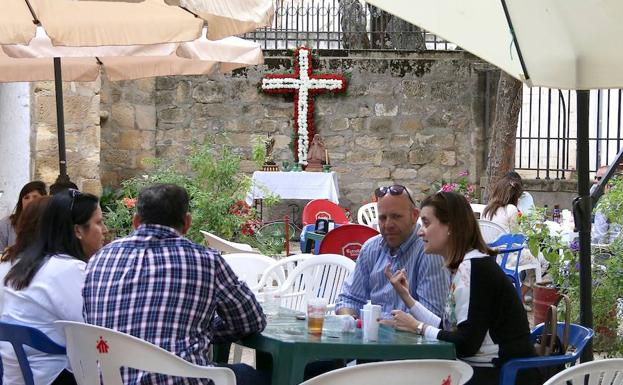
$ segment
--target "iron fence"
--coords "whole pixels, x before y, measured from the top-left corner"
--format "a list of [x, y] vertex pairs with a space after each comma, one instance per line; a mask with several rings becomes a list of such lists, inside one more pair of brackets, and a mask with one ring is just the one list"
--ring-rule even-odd
[[[541, 87], [529, 88], [524, 86], [523, 101], [517, 129], [515, 167], [524, 177], [542, 179], [567, 179], [575, 171], [577, 150], [576, 101], [575, 91], [550, 89]], [[591, 90], [591, 101], [589, 117], [589, 145], [590, 171], [595, 172], [600, 166], [609, 164], [622, 146], [621, 128], [622, 90], [618, 89]]]
[[356, 0], [277, 0], [275, 15], [272, 25], [244, 35], [245, 39], [256, 41], [262, 45], [263, 49], [293, 49], [303, 44], [314, 49], [351, 50], [457, 50], [456, 45], [445, 41], [434, 35], [377, 8]]

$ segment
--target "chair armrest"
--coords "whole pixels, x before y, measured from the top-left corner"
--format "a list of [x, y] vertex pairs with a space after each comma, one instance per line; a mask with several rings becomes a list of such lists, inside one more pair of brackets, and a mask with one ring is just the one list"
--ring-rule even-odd
[[507, 362], [502, 366], [500, 374], [500, 385], [511, 384], [515, 384], [517, 373], [520, 369], [543, 367], [563, 364], [576, 361], [579, 357], [580, 352], [576, 352], [573, 354], [559, 355], [540, 357], [542, 356], [537, 357], [513, 359]]

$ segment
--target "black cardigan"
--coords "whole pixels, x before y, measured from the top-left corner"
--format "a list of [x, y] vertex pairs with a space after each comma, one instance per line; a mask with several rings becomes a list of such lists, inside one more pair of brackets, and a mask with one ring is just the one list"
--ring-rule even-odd
[[467, 319], [457, 324], [457, 329], [453, 331], [441, 330], [438, 335], [438, 339], [455, 343], [457, 357], [472, 357], [478, 352], [488, 331], [493, 342], [499, 346], [498, 357], [493, 359], [492, 363], [498, 368], [509, 359], [535, 356], [535, 351], [530, 338], [530, 330], [527, 315], [512, 283], [498, 265], [494, 257], [484, 256], [464, 260], [462, 264], [471, 264], [469, 304]]

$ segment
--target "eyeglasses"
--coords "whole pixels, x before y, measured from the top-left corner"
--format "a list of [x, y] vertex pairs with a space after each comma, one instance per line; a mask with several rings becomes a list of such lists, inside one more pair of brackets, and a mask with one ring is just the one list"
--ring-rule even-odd
[[73, 189], [68, 189], [68, 192], [72, 199], [70, 207], [70, 214], [73, 210], [74, 205], [75, 201], [75, 198], [82, 195], [82, 194], [79, 190]]
[[375, 190], [375, 196], [378, 198], [382, 198], [388, 193], [395, 196], [400, 195], [404, 192], [406, 192], [407, 196], [414, 206], [418, 206], [417, 205], [411, 196], [408, 190], [405, 186], [400, 185], [396, 185], [380, 187]]

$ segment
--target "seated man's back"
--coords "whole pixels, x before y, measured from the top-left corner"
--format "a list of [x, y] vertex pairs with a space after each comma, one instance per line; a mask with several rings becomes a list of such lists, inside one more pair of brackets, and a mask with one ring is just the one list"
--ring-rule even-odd
[[[139, 225], [134, 233], [106, 246], [89, 261], [83, 294], [84, 298], [84, 313], [86, 322], [127, 333], [155, 344], [197, 365], [211, 365], [208, 356], [209, 344], [213, 342], [235, 341], [244, 336], [261, 331], [265, 326], [265, 317], [253, 294], [246, 285], [239, 280], [221, 256], [215, 251], [196, 244], [183, 237], [172, 227], [149, 223]], [[170, 378], [146, 374], [133, 370], [123, 370], [124, 384], [198, 383], [198, 380], [189, 379], [172, 382]]]

